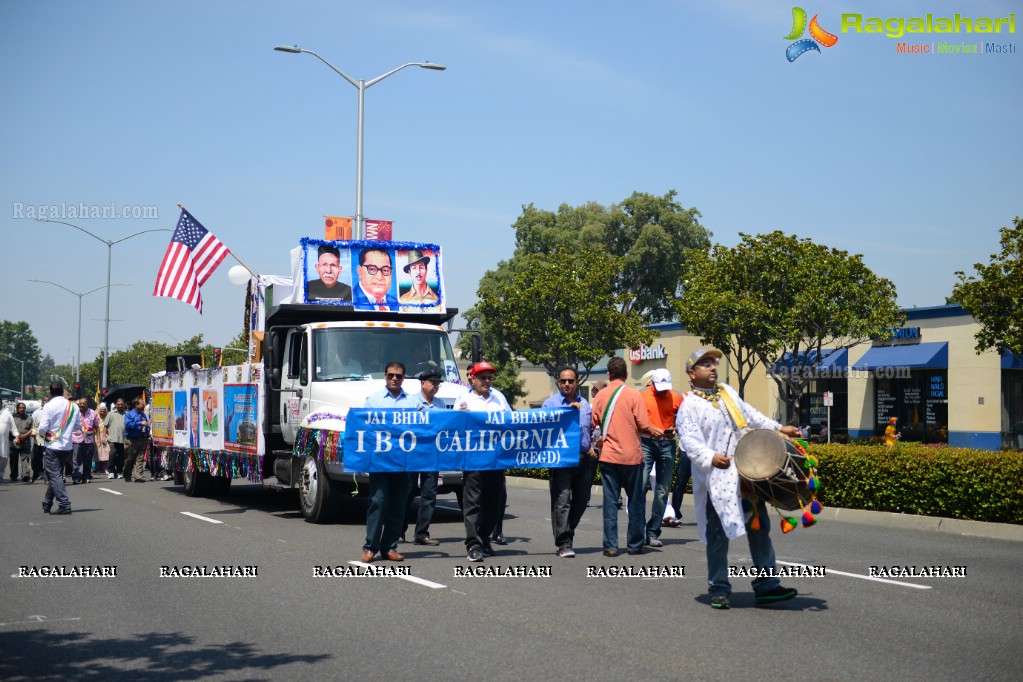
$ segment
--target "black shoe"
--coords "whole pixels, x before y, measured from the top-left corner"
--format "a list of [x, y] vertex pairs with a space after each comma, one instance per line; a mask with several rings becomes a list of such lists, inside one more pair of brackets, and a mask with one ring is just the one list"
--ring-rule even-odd
[[45, 505], [42, 509], [43, 513], [46, 514], [50, 514], [51, 512], [51, 508], [49, 507], [45, 507]]
[[467, 559], [471, 562], [483, 562], [484, 556], [479, 546], [474, 546], [468, 550]]
[[787, 588], [780, 585], [768, 590], [755, 595], [755, 605], [766, 605], [791, 599], [797, 596], [797, 590], [793, 588]]
[[496, 556], [496, 552], [490, 544], [485, 544], [481, 545], [482, 556], [488, 557], [492, 557]]
[[401, 543], [407, 543], [406, 534], [405, 536], [404, 534], [400, 536], [399, 541]]
[[147, 481], [143, 478], [138, 478], [133, 480], [135, 481], [133, 482], [145, 482]]
[[644, 554], [644, 550], [642, 547], [635, 549], [630, 549], [626, 552], [630, 555], [639, 555]]
[[492, 542], [493, 542], [499, 545], [507, 545], [508, 542], [504, 535], [499, 533], [500, 534], [495, 534], [492, 538]]
[[603, 556], [613, 558], [619, 556], [618, 550], [612, 549], [608, 549], [603, 551]]
[[730, 601], [728, 595], [724, 594], [714, 594], [709, 601], [712, 608], [724, 610], [730, 608]]
[[70, 507], [61, 507], [55, 512], [53, 512], [53, 515], [69, 515], [73, 513]]
[[433, 539], [427, 536], [427, 537], [420, 539], [415, 539], [414, 544], [418, 545], [433, 546], [437, 546], [441, 543]]

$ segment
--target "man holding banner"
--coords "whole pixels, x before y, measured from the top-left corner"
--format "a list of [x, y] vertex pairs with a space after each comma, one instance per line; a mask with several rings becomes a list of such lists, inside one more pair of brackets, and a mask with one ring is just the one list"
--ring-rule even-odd
[[[503, 511], [501, 504], [502, 491], [506, 476], [503, 470], [464, 471], [463, 514], [466, 537], [467, 559], [473, 562], [482, 562], [484, 557], [496, 555], [490, 543], [499, 516]], [[496, 372], [495, 368], [487, 362], [478, 362], [469, 370], [472, 391], [458, 399], [454, 409], [484, 412], [512, 411], [502, 393], [491, 386]]]
[[[369, 476], [370, 488], [370, 504], [367, 513], [367, 532], [361, 560], [364, 564], [372, 562], [378, 551], [382, 558], [392, 561], [403, 561], [404, 557], [397, 550], [397, 545], [403, 529], [408, 481], [408, 475], [404, 472], [371, 472]], [[390, 409], [416, 409], [419, 405], [419, 398], [411, 396], [402, 389], [406, 369], [402, 362], [392, 361], [385, 366], [385, 390], [367, 397], [364, 407]]]

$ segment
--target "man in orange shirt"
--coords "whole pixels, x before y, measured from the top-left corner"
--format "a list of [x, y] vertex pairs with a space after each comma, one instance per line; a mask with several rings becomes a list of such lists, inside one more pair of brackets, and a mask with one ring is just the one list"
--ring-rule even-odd
[[644, 466], [643, 475], [644, 482], [649, 479], [652, 468], [656, 465], [656, 478], [650, 519], [646, 524], [646, 545], [653, 547], [663, 547], [663, 542], [659, 539], [664, 514], [675, 467], [676, 449], [676, 432], [675, 425], [676, 415], [683, 401], [683, 397], [672, 389], [672, 376], [666, 368], [654, 369], [647, 385], [641, 392], [651, 425], [655, 426], [663, 432], [662, 436], [643, 435], [641, 439]]
[[623, 358], [615, 357], [609, 361], [607, 368], [610, 384], [595, 396], [592, 406], [592, 425], [601, 429], [597, 444], [600, 450], [600, 468], [603, 487], [603, 555], [610, 557], [618, 556], [617, 500], [623, 487], [628, 497], [629, 521], [627, 535], [628, 554], [643, 554], [645, 517], [645, 483], [640, 435], [644, 433], [657, 437], [663, 437], [663, 430], [650, 424], [646, 408], [639, 391], [625, 385], [627, 367]]

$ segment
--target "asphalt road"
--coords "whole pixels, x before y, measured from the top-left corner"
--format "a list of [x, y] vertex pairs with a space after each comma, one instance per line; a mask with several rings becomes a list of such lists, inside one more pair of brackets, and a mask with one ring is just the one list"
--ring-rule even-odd
[[[771, 608], [754, 608], [748, 578], [734, 578], [733, 609], [716, 612], [706, 602], [706, 562], [689, 509], [682, 528], [663, 530], [664, 549], [610, 559], [601, 555], [601, 507], [589, 509], [576, 536], [577, 558], [559, 559], [552, 544], [546, 487], [531, 481], [511, 481], [505, 531], [511, 541], [485, 567], [550, 567], [550, 577], [456, 577], [466, 566], [461, 521], [452, 495], [442, 499], [431, 534], [443, 543], [437, 548], [400, 545], [407, 561], [374, 566], [408, 566], [409, 577], [314, 577], [317, 567], [355, 567], [364, 537], [364, 506], [354, 501], [335, 524], [316, 526], [303, 522], [294, 498], [250, 484], [236, 485], [224, 500], [192, 499], [171, 483], [102, 481], [70, 488], [74, 514], [50, 517], [41, 513], [42, 484], [1, 484], [0, 585], [0, 680], [186, 680], [397, 679], [740, 680], [785, 677], [802, 680], [901, 680], [1017, 679], [1023, 620], [1023, 543], [900, 527], [877, 514], [873, 522], [828, 520], [783, 536], [772, 518], [772, 533], [780, 564], [825, 567], [826, 576], [785, 578], [801, 595]], [[914, 566], [964, 567], [962, 577], [868, 579], [871, 567]], [[255, 567], [255, 577], [160, 577], [161, 567], [224, 566]], [[626, 567], [684, 567], [685, 577], [587, 577], [588, 571]], [[116, 577], [18, 577], [53, 566], [114, 567]], [[730, 564], [749, 567], [748, 549], [742, 539], [731, 546]]]

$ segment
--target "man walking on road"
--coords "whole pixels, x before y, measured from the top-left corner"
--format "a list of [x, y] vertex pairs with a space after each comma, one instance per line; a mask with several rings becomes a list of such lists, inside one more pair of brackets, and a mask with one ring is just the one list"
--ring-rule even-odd
[[[429, 537], [429, 529], [436, 505], [439, 471], [429, 472], [409, 472], [408, 477], [408, 489], [402, 536], [403, 542], [408, 528], [408, 519], [418, 488], [420, 499], [420, 504], [415, 529], [414, 544], [426, 546], [438, 546], [440, 542]], [[443, 409], [442, 405], [434, 400], [443, 378], [439, 370], [431, 369], [420, 373], [418, 377], [421, 387], [418, 410]]]
[[716, 350], [698, 349], [689, 356], [685, 366], [693, 388], [678, 413], [677, 426], [682, 438], [683, 447], [693, 464], [693, 496], [700, 538], [706, 545], [710, 605], [717, 609], [729, 609], [731, 586], [728, 580], [728, 541], [746, 534], [753, 564], [761, 575], [752, 581], [756, 605], [760, 606], [793, 598], [797, 593], [795, 589], [782, 587], [778, 578], [773, 576], [776, 566], [775, 553], [769, 535], [769, 519], [763, 499], [758, 499], [755, 513], [763, 520], [755, 530], [744, 517], [738, 471], [732, 463], [734, 448], [740, 434], [747, 428], [775, 430], [793, 438], [801, 436], [796, 426], [782, 426], [743, 401], [729, 385], [717, 383], [717, 369], [722, 353]]
[[82, 428], [82, 417], [78, 407], [64, 396], [64, 385], [58, 381], [50, 384], [50, 398], [43, 408], [38, 427], [46, 442], [43, 457], [43, 469], [47, 482], [47, 486], [42, 505], [44, 513], [50, 514], [55, 498], [59, 509], [53, 513], [61, 515], [72, 514], [71, 505], [63, 478], [65, 467], [72, 453], [72, 432]]
[[676, 438], [675, 419], [683, 400], [682, 396], [672, 389], [672, 376], [666, 368], [659, 368], [652, 371], [648, 385], [641, 392], [650, 423], [663, 431], [662, 436], [642, 435], [641, 442], [644, 463], [643, 478], [644, 482], [649, 479], [652, 469], [656, 471], [653, 489], [653, 498], [650, 518], [646, 525], [646, 545], [653, 547], [662, 547], [663, 543], [659, 538], [675, 466], [676, 450]]
[[134, 400], [134, 409], [125, 415], [125, 437], [127, 441], [127, 453], [124, 468], [124, 481], [145, 482], [144, 475], [144, 459], [149, 443], [149, 420], [145, 413], [145, 401], [140, 397]]

